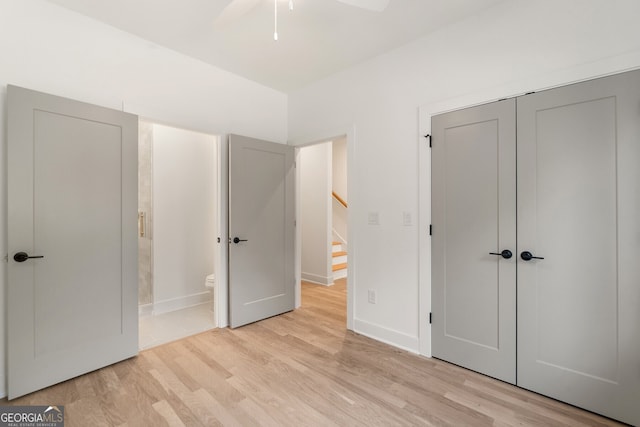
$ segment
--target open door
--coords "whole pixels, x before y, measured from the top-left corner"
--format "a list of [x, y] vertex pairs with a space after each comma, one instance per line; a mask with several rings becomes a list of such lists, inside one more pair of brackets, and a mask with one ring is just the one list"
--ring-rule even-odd
[[138, 350], [137, 281], [137, 116], [17, 87], [8, 86], [8, 397], [12, 399], [136, 355]]
[[236, 135], [229, 135], [229, 142], [229, 312], [230, 326], [234, 328], [286, 312], [294, 309], [295, 276], [294, 271], [294, 238], [295, 216], [294, 205], [294, 147]]

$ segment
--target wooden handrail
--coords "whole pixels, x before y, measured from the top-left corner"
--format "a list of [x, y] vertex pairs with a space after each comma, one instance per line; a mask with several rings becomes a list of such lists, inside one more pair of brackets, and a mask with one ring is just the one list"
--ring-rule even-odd
[[347, 202], [342, 199], [335, 191], [332, 191], [332, 196], [342, 205], [346, 208], [348, 208]]

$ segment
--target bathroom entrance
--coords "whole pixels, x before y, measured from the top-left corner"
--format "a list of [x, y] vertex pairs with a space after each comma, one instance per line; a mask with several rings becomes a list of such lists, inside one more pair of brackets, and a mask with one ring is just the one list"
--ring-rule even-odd
[[218, 205], [219, 137], [139, 120], [139, 186], [138, 237], [139, 259], [139, 348], [144, 349], [217, 327], [216, 311], [214, 307], [215, 295], [215, 262], [219, 246], [217, 241], [219, 225]]

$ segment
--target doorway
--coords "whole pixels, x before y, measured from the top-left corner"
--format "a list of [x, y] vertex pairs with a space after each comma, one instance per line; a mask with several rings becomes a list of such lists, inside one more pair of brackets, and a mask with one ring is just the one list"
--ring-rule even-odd
[[347, 295], [347, 278], [349, 269], [348, 220], [349, 215], [348, 194], [347, 136], [341, 136], [332, 139], [298, 148], [297, 153], [298, 176], [297, 197], [298, 203], [300, 263], [301, 294], [315, 293], [314, 288], [319, 286], [332, 287], [332, 300], [343, 298]]
[[139, 349], [145, 349], [211, 329], [216, 327], [215, 293], [215, 259], [217, 250], [218, 222], [218, 137], [163, 125], [140, 119], [139, 125], [138, 212], [139, 284]]
[[[139, 219], [153, 242], [152, 246], [142, 240], [141, 249], [152, 254], [140, 260], [152, 265], [141, 265], [141, 283], [148, 281], [152, 283], [140, 296], [152, 295], [141, 306], [141, 349], [218, 327], [236, 327], [293, 309], [295, 288], [294, 261], [294, 149], [289, 146], [236, 135], [215, 136], [151, 123], [151, 131], [141, 131], [141, 150], [145, 148], [144, 138], [151, 138], [152, 202], [151, 215], [141, 215]], [[286, 279], [276, 274], [288, 265], [290, 270]], [[153, 272], [149, 281], [142, 275], [143, 270]], [[282, 289], [290, 289], [285, 297], [281, 299]], [[286, 212], [280, 211], [283, 204], [288, 206]], [[277, 225], [287, 223], [279, 232]], [[283, 253], [277, 248], [289, 247]], [[281, 215], [286, 213], [286, 220], [282, 221]], [[214, 286], [205, 290], [210, 282]]]

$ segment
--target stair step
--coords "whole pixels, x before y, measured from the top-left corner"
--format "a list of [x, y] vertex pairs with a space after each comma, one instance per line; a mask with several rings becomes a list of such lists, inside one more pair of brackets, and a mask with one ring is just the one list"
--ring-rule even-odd
[[343, 243], [339, 241], [332, 241], [332, 266], [333, 276], [334, 280], [348, 277], [347, 276], [347, 251], [343, 251]]
[[334, 271], [334, 272], [338, 270], [346, 269], [347, 267], [347, 263], [340, 263], [342, 264], [337, 264], [332, 266], [332, 271]]
[[348, 262], [348, 259], [346, 253], [345, 255], [334, 257], [332, 259], [332, 265], [344, 264]]

